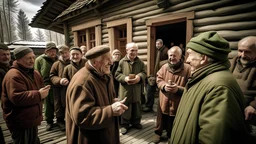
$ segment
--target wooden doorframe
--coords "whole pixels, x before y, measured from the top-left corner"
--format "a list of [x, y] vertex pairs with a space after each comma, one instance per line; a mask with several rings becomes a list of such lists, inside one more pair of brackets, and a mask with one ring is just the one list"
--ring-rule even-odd
[[154, 66], [155, 60], [151, 58], [155, 58], [155, 49], [156, 31], [156, 26], [160, 26], [164, 25], [177, 23], [182, 22], [186, 22], [186, 43], [192, 38], [193, 34], [193, 25], [194, 13], [193, 11], [191, 12], [178, 13], [170, 14], [161, 17], [155, 18], [154, 18], [146, 20], [147, 32], [147, 49], [148, 53], [147, 60], [147, 75], [152, 75], [154, 72]]

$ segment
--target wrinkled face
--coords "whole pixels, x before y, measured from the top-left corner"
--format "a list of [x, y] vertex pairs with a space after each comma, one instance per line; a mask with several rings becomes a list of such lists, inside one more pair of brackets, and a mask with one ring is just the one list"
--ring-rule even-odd
[[4, 50], [0, 49], [0, 63], [7, 64], [10, 62], [11, 58], [10, 54], [10, 50]]
[[109, 74], [111, 73], [110, 68], [110, 67], [113, 63], [112, 60], [111, 55], [110, 53], [106, 53], [106, 55], [105, 53], [99, 61], [96, 60], [95, 63], [95, 69], [96, 67], [99, 71], [100, 72], [103, 74]]
[[256, 60], [256, 52], [255, 48], [253, 52], [253, 48], [248, 46], [248, 45], [245, 44], [247, 43], [240, 43], [242, 44], [238, 44], [238, 57], [240, 58], [240, 62], [244, 65], [246, 65], [251, 62], [255, 60]]
[[188, 63], [191, 67], [191, 71], [192, 73], [196, 70], [202, 66], [200, 62], [201, 62], [202, 58], [202, 55], [192, 50], [193, 49], [188, 49], [187, 52], [187, 58], [186, 63]]
[[18, 63], [20, 64], [24, 67], [30, 69], [32, 69], [34, 65], [35, 60], [35, 56], [33, 52], [31, 52], [27, 54], [23, 57], [17, 60]]
[[138, 48], [137, 47], [134, 47], [126, 49], [127, 55], [128, 58], [133, 61], [137, 56]]
[[53, 59], [55, 59], [57, 55], [57, 49], [53, 48], [48, 50], [44, 53], [47, 55], [47, 56]]
[[118, 61], [120, 61], [121, 57], [121, 54], [117, 52], [112, 55], [113, 61], [113, 62]]
[[81, 61], [82, 57], [82, 53], [78, 50], [71, 50], [70, 54], [70, 58], [73, 62], [78, 63]]
[[157, 41], [156, 44], [156, 48], [159, 49], [163, 46], [163, 45], [164, 44], [159, 41]]
[[82, 55], [85, 55], [87, 51], [86, 47], [84, 46], [80, 47], [80, 48], [82, 52]]
[[66, 61], [70, 59], [70, 55], [69, 50], [64, 50], [60, 52], [60, 58], [61, 56], [63, 60]]
[[181, 58], [182, 55], [178, 49], [173, 48], [169, 50], [168, 53], [168, 60], [169, 60], [171, 64], [178, 64], [176, 63], [180, 62]]

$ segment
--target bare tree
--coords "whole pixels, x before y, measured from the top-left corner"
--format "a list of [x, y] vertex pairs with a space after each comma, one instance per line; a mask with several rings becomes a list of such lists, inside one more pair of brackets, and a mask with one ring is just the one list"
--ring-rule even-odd
[[45, 30], [46, 40], [47, 41], [52, 41], [52, 35], [50, 30]]
[[21, 40], [32, 40], [32, 34], [30, 30], [30, 28], [28, 24], [29, 24], [29, 21], [26, 15], [23, 10], [20, 9], [18, 14], [18, 18], [17, 25], [18, 35]]
[[37, 29], [35, 33], [36, 37], [35, 35], [35, 41], [37, 41], [41, 42], [45, 41], [45, 34], [39, 29]]

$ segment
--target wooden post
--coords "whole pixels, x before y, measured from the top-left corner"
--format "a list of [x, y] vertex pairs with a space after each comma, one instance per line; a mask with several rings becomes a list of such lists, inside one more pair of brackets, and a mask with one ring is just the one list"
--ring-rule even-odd
[[70, 46], [69, 36], [68, 25], [66, 21], [64, 24], [63, 22], [64, 31], [65, 41], [65, 45]]

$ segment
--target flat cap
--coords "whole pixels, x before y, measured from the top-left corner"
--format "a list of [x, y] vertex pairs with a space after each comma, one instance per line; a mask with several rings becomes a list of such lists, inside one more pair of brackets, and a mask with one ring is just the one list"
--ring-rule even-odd
[[8, 46], [3, 43], [0, 43], [0, 49], [5, 50], [9, 50]]
[[114, 51], [113, 49], [112, 55], [116, 54], [116, 53], [121, 55], [121, 54], [120, 50], [116, 49]]
[[66, 51], [64, 50], [69, 51], [69, 47], [65, 45], [60, 45], [58, 46], [57, 47], [59, 52]]
[[81, 52], [82, 54], [82, 50], [78, 47], [76, 46], [72, 46], [74, 47], [71, 47], [70, 51], [75, 50], [77, 50]]
[[87, 51], [86, 56], [85, 54], [86, 59], [91, 59], [96, 58], [100, 56], [109, 52], [110, 50], [109, 46], [107, 45], [102, 45], [94, 47], [93, 48]]

